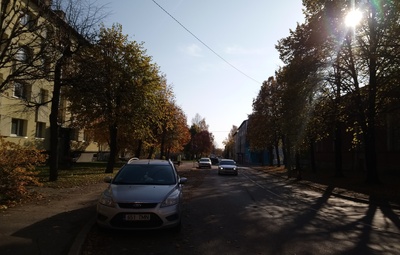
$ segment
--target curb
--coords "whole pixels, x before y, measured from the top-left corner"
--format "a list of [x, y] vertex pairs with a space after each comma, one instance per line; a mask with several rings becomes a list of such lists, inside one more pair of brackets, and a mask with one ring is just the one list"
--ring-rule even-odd
[[92, 227], [95, 223], [95, 217], [92, 217], [83, 227], [75, 238], [70, 249], [68, 253], [68, 255], [80, 255], [82, 250], [83, 245], [86, 240], [86, 238]]

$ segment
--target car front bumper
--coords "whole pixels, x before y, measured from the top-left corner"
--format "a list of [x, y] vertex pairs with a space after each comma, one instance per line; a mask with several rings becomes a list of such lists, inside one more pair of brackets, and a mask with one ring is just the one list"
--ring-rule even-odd
[[117, 205], [116, 207], [110, 207], [97, 203], [97, 215], [96, 220], [99, 225], [103, 227], [115, 229], [129, 229], [133, 230], [144, 229], [156, 229], [171, 228], [180, 224], [181, 218], [181, 212], [180, 205], [175, 205], [161, 208], [158, 206], [154, 208], [138, 209], [129, 209], [121, 208]]
[[238, 173], [237, 169], [227, 168], [219, 168], [218, 170], [218, 174], [228, 174], [237, 175]]

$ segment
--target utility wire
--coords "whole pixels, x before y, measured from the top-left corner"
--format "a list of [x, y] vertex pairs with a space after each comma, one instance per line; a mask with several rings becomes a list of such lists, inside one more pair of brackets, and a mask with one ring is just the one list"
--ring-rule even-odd
[[173, 16], [159, 4], [154, 0], [152, 0], [154, 3], [168, 15], [183, 28], [189, 33], [202, 44], [218, 57], [233, 68], [248, 78], [254, 81], [259, 84], [261, 84], [260, 82], [248, 75], [239, 69], [229, 62], [216, 52], [199, 38], [187, 28]]

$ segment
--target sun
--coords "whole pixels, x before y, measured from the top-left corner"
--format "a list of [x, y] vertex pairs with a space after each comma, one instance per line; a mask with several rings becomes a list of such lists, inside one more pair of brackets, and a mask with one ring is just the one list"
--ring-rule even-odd
[[351, 27], [356, 27], [360, 22], [362, 18], [362, 13], [361, 11], [357, 9], [353, 9], [347, 14], [345, 18], [345, 22], [346, 26]]

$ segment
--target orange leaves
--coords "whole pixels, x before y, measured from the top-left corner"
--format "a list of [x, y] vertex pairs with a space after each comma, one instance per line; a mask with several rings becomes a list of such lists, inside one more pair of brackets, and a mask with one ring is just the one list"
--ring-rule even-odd
[[12, 200], [18, 200], [27, 195], [28, 192], [25, 186], [32, 185], [41, 185], [37, 177], [37, 171], [35, 171], [35, 167], [44, 163], [46, 159], [46, 155], [41, 153], [40, 150], [23, 147], [17, 144], [0, 139], [0, 202]]

